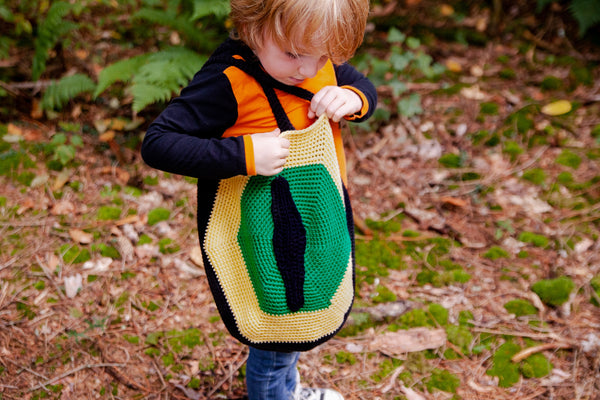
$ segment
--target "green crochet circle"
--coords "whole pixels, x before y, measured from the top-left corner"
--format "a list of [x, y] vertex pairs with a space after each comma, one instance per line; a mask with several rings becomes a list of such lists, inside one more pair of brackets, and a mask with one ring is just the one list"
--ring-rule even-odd
[[[305, 302], [300, 311], [315, 311], [329, 307], [349, 265], [352, 248], [343, 199], [328, 171], [322, 164], [293, 167], [278, 174], [288, 180], [290, 190], [306, 231], [305, 272], [304, 292]], [[254, 176], [248, 180], [241, 197], [241, 221], [237, 238], [260, 308], [263, 312], [274, 315], [290, 314], [286, 303], [285, 288], [276, 262], [272, 244], [274, 227], [271, 212], [271, 198], [270, 183], [274, 177]]]

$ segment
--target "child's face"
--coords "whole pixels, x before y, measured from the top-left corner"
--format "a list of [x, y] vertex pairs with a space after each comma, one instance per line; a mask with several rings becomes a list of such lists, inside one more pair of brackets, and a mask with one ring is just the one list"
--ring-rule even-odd
[[306, 79], [314, 77], [320, 69], [324, 66], [328, 59], [327, 55], [311, 54], [303, 54], [297, 55], [290, 52], [289, 50], [280, 48], [270, 37], [269, 35], [265, 35], [261, 48], [256, 49], [256, 54], [266, 72], [272, 77], [278, 81], [287, 85], [295, 86], [300, 84]]

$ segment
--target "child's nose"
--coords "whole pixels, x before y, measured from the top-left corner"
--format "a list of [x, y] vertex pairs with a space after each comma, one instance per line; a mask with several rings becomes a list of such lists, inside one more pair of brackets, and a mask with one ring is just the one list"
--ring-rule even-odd
[[315, 59], [307, 57], [303, 59], [301, 64], [299, 68], [299, 72], [303, 77], [307, 78], [311, 78], [315, 76], [319, 69], [319, 65], [318, 67], [319, 60], [315, 58]]

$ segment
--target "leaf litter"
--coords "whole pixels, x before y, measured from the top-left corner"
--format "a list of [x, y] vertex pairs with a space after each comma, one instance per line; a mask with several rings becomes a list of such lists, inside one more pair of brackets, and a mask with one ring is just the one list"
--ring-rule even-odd
[[[482, 48], [450, 46], [439, 54], [453, 72], [462, 76], [464, 87], [454, 93], [438, 94], [443, 84], [412, 85], [410, 89], [422, 95], [423, 114], [384, 121], [378, 129], [346, 136], [350, 185], [360, 242], [383, 239], [413, 253], [401, 256], [406, 266], [372, 280], [360, 280], [353, 324], [369, 319], [365, 329], [349, 336], [341, 335], [301, 357], [300, 370], [306, 385], [337, 387], [349, 399], [450, 399], [454, 393], [426, 385], [446, 371], [461, 379], [455, 394], [463, 399], [594, 398], [599, 388], [600, 310], [589, 300], [598, 297], [590, 281], [600, 273], [598, 250], [598, 143], [592, 132], [600, 123], [598, 86], [576, 88], [568, 105], [535, 84], [554, 69], [566, 76], [568, 67], [527, 68], [528, 59], [503, 46], [491, 44]], [[89, 145], [77, 152], [84, 165], [58, 173], [39, 168], [45, 179], [27, 188], [1, 176], [0, 231], [3, 238], [0, 267], [0, 395], [4, 398], [244, 398], [243, 363], [248, 351], [228, 336], [213, 304], [202, 267], [194, 218], [195, 186], [183, 178], [161, 175], [143, 166], [137, 154], [96, 153], [93, 138], [85, 138]], [[511, 356], [515, 365], [534, 354], [542, 354], [552, 365], [551, 373], [541, 378], [519, 378], [516, 386], [502, 387], [498, 376], [488, 374], [497, 348], [510, 341], [522, 349]], [[444, 260], [461, 266], [471, 274], [467, 283], [418, 282], [418, 273], [436, 268], [436, 239], [452, 242]], [[547, 306], [531, 288], [537, 282], [562, 276], [571, 278], [576, 286], [560, 307]], [[12, 124], [8, 142], [47, 140], [44, 130], [26, 131]], [[494, 61], [508, 53], [522, 78], [508, 82], [496, 76], [503, 66]], [[503, 307], [512, 299], [527, 300], [537, 309], [537, 316], [515, 316]], [[564, 147], [581, 154], [582, 162], [574, 170], [555, 162]], [[143, 177], [158, 178], [158, 185], [142, 184], [139, 197], [119, 189]], [[400, 218], [401, 231], [386, 236], [368, 223], [387, 222]], [[65, 261], [65, 253], [74, 248], [91, 250], [90, 259], [82, 263]], [[97, 220], [96, 212], [101, 206], [116, 206], [123, 210], [118, 219]], [[158, 208], [170, 210], [170, 218], [149, 226], [147, 215]], [[380, 285], [387, 287], [395, 298], [376, 305], [371, 302]], [[445, 325], [431, 316], [430, 304], [440, 304], [448, 313]], [[548, 238], [546, 247], [519, 239], [524, 231]], [[484, 255], [493, 246], [499, 246], [509, 254], [492, 260]], [[510, 138], [524, 151], [514, 157], [502, 145]], [[546, 172], [537, 183], [525, 178], [533, 167]], [[481, 114], [482, 101], [498, 104], [497, 113]], [[448, 168], [438, 161], [447, 153], [458, 165]], [[518, 113], [532, 102], [539, 102], [539, 109]], [[112, 187], [118, 194], [108, 198], [100, 194]], [[132, 161], [114, 168], [114, 158]], [[428, 326], [409, 326], [413, 318]], [[402, 329], [390, 329], [404, 317]], [[116, 120], [103, 120], [103, 130]], [[462, 323], [461, 312], [471, 313]]]

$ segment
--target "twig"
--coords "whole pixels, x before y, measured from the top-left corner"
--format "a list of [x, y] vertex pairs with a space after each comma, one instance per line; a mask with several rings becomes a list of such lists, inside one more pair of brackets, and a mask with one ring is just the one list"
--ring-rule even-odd
[[394, 386], [400, 373], [404, 370], [404, 366], [398, 366], [393, 372], [390, 376], [389, 382], [384, 386], [380, 389], [381, 393], [386, 393], [391, 390]]
[[530, 347], [523, 350], [514, 355], [511, 359], [511, 361], [517, 363], [523, 360], [536, 353], [551, 349], [571, 348], [572, 345], [565, 343], [547, 343], [541, 345]]
[[248, 354], [245, 354], [242, 358], [229, 372], [229, 374], [226, 374], [225, 377], [220, 380], [206, 396], [206, 398], [212, 398], [212, 396], [224, 383], [232, 378], [233, 374], [239, 370], [244, 364], [248, 358]]
[[541, 334], [524, 332], [508, 331], [481, 328], [473, 327], [472, 330], [476, 332], [507, 336], [528, 337], [528, 338], [540, 340], [547, 340], [549, 339], [558, 340], [565, 344], [569, 343], [573, 346], [576, 346], [578, 344], [573, 340], [568, 340], [563, 338], [559, 338], [557, 334]]
[[123, 367], [125, 364], [108, 364], [105, 363], [101, 364], [89, 364], [83, 365], [71, 370], [66, 372], [46, 381], [46, 382], [39, 384], [29, 389], [28, 392], [32, 392], [36, 390], [52, 384], [68, 376], [76, 373], [82, 370], [89, 369], [101, 368], [112, 367]]

